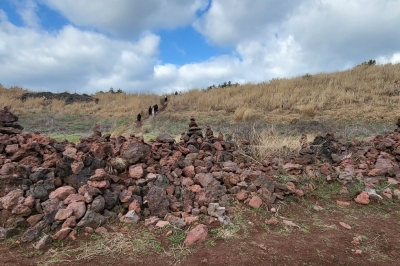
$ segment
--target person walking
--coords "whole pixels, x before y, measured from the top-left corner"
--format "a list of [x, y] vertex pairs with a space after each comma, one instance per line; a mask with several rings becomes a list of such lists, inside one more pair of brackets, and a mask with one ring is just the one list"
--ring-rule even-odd
[[168, 100], [167, 97], [167, 95], [165, 95], [164, 104], [166, 104]]
[[152, 107], [150, 106], [148, 110], [149, 117], [150, 116], [152, 116]]
[[139, 122], [140, 124], [141, 120], [141, 115], [140, 112], [137, 116], [137, 122]]

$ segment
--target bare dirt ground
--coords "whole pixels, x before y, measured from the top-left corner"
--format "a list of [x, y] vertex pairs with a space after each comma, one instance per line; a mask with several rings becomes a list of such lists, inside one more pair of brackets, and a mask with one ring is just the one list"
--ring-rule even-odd
[[[0, 241], [0, 265], [137, 265], [399, 265], [400, 247], [400, 204], [398, 199], [373, 201], [368, 205], [358, 205], [353, 200], [356, 190], [344, 195], [339, 193], [342, 184], [337, 183], [333, 184], [325, 184], [304, 197], [290, 196], [278, 204], [252, 209], [238, 202], [233, 202], [229, 212], [234, 225], [225, 227], [215, 222], [208, 225], [209, 233], [206, 241], [192, 248], [184, 248], [183, 243], [187, 230], [170, 227], [158, 229], [154, 228], [147, 228], [142, 224], [131, 226], [120, 224], [109, 225], [109, 233], [101, 235], [79, 233], [78, 239], [52, 243], [46, 250], [37, 251], [29, 244], [20, 244], [17, 238]], [[278, 225], [268, 225], [264, 222], [274, 217], [278, 218]], [[337, 200], [350, 202], [350, 206], [344, 207], [337, 204]], [[269, 212], [272, 207], [277, 209], [276, 213]], [[173, 232], [171, 236], [165, 236], [169, 230]]]

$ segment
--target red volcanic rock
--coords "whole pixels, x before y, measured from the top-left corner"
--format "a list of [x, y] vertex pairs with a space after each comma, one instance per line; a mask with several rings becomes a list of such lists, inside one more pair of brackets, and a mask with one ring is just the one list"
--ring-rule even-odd
[[359, 204], [366, 205], [370, 203], [369, 196], [367, 192], [366, 191], [362, 191], [355, 199], [355, 202]]

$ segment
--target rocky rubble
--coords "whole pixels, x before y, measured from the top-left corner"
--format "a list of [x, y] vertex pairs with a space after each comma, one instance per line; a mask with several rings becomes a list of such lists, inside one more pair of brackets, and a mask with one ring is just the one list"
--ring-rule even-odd
[[[382, 181], [397, 185], [400, 181], [399, 163], [400, 159], [400, 133], [392, 132], [371, 137], [363, 141], [336, 140], [334, 135], [318, 136], [310, 144], [304, 134], [300, 141], [301, 147], [298, 156], [291, 158], [267, 158], [261, 163], [256, 164], [240, 151], [247, 150], [230, 140], [225, 140], [221, 132], [218, 137], [214, 137], [211, 128], [207, 127], [206, 137], [202, 136], [201, 130], [192, 117], [188, 133], [183, 133], [178, 143], [167, 133], [159, 135], [155, 141], [146, 144], [141, 137], [112, 137], [108, 134], [102, 135], [95, 126], [93, 136], [82, 138], [77, 144], [66, 141], [60, 142], [37, 133], [0, 131], [0, 238], [9, 238], [21, 232], [16, 228], [22, 228], [21, 242], [36, 241], [42, 233], [52, 233], [52, 239], [41, 239], [36, 246], [40, 247], [54, 240], [61, 240], [67, 237], [74, 239], [79, 228], [89, 231], [107, 232], [103, 225], [110, 222], [137, 223], [143, 220], [146, 226], [164, 226], [168, 224], [181, 228], [197, 224], [199, 215], [203, 214], [208, 222], [217, 221], [227, 225], [233, 224], [229, 217], [229, 206], [233, 199], [255, 208], [272, 204], [290, 194], [303, 196], [316, 187], [312, 183], [300, 186], [295, 182], [280, 183], [275, 180], [282, 172], [292, 176], [307, 175], [311, 178], [323, 175], [328, 181], [336, 179], [346, 183], [363, 181], [367, 188], [354, 201], [368, 205], [370, 198], [400, 198], [399, 189], [386, 189], [381, 197], [372, 187]], [[199, 225], [184, 243], [189, 246], [205, 239], [207, 232], [205, 225]], [[18, 119], [5, 109], [0, 114], [0, 121], [9, 127]], [[194, 237], [198, 232], [200, 237]]]

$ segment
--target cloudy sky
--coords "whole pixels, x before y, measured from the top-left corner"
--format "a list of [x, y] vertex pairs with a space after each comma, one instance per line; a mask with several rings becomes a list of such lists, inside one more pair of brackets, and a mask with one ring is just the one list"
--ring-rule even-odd
[[400, 63], [400, 0], [171, 0], [0, 0], [0, 83], [4, 86], [19, 86], [34, 91], [91, 93], [119, 88], [128, 93], [155, 93], [160, 94], [205, 87], [227, 81], [242, 83], [267, 81], [279, 77], [291, 77], [308, 73], [328, 72], [350, 68], [364, 61], [375, 59], [379, 63]]

